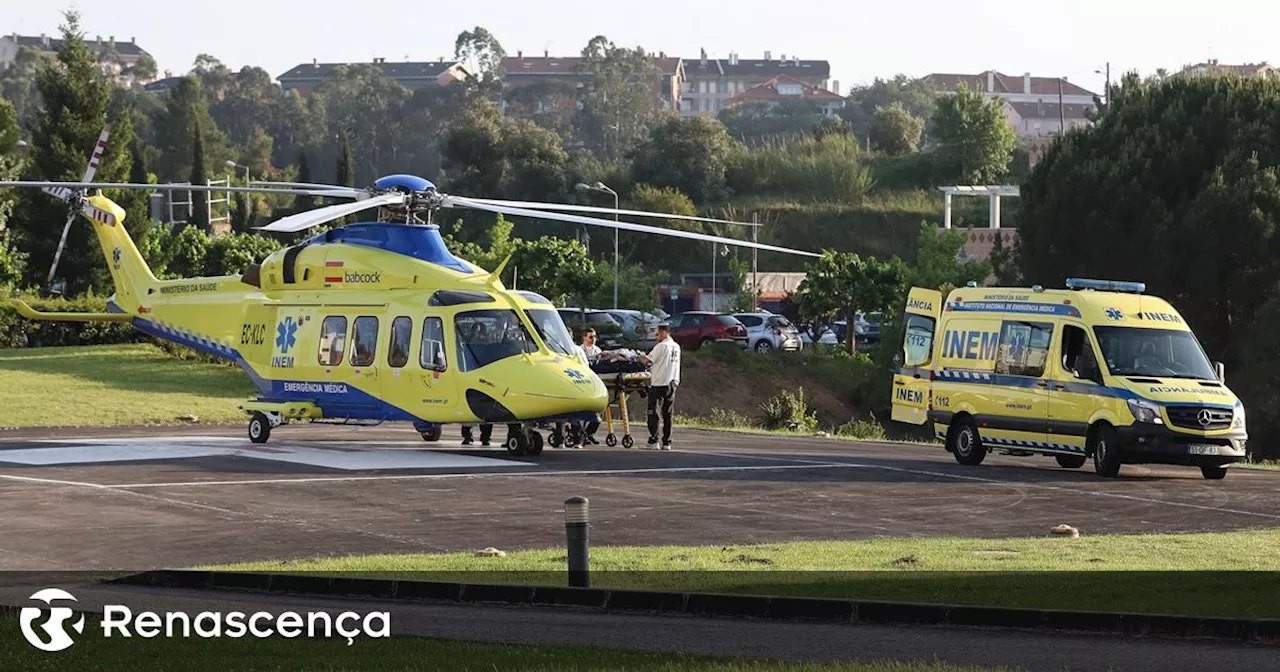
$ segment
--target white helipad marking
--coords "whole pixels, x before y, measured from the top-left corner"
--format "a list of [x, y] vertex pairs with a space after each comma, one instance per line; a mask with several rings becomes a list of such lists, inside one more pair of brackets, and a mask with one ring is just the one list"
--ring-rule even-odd
[[621, 475], [638, 474], [800, 470], [825, 469], [837, 468], [852, 469], [862, 468], [867, 465], [839, 463], [826, 464], [775, 465], [763, 466], [672, 467], [650, 468], [506, 472], [352, 476], [280, 478], [274, 479], [257, 479], [115, 484], [96, 486], [111, 489], [158, 488], [192, 486], [212, 486], [296, 484], [402, 480], [428, 480], [533, 477], [570, 477], [604, 475]]
[[528, 467], [531, 463], [453, 453], [422, 450], [389, 449], [371, 446], [326, 448], [322, 445], [309, 446], [285, 443], [260, 445], [229, 437], [150, 437], [145, 438], [88, 439], [71, 441], [47, 440], [32, 442], [50, 445], [45, 447], [0, 450], [0, 462], [38, 466], [92, 464], [215, 457], [238, 457], [351, 471], [383, 469], [442, 469], [489, 467]]

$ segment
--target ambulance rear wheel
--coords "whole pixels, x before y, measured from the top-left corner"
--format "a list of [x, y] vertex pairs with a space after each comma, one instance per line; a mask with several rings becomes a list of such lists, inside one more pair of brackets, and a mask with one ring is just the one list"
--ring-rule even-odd
[[264, 413], [260, 412], [254, 412], [249, 423], [249, 436], [252, 442], [257, 443], [266, 443], [269, 437], [271, 428], [271, 422]]
[[1091, 450], [1096, 473], [1101, 476], [1108, 477], [1114, 477], [1118, 475], [1121, 466], [1119, 448], [1115, 433], [1109, 426], [1101, 426], [1094, 433], [1091, 440]]
[[1073, 455], [1056, 455], [1055, 458], [1060, 467], [1067, 468], [1078, 468], [1083, 466], [1087, 462], [1086, 457]]
[[966, 418], [958, 421], [953, 425], [949, 436], [950, 448], [957, 462], [965, 465], [976, 466], [984, 460], [987, 450], [982, 444], [976, 427], [972, 421]]

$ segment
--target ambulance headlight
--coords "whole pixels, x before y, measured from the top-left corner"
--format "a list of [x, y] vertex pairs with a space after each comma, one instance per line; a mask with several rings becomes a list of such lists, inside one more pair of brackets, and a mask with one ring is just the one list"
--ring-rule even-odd
[[1162, 424], [1162, 420], [1159, 408], [1155, 403], [1144, 400], [1133, 399], [1128, 401], [1128, 407], [1138, 423], [1147, 423]]
[[1232, 429], [1244, 429], [1246, 425], [1245, 411], [1243, 405], [1238, 402], [1233, 409]]

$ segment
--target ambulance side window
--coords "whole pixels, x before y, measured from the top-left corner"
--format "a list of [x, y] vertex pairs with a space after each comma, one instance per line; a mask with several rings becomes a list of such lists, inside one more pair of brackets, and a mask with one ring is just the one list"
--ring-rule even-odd
[[1079, 327], [1072, 325], [1066, 325], [1063, 332], [1062, 353], [1062, 365], [1065, 372], [1081, 380], [1089, 380], [1102, 384], [1101, 374], [1092, 344], [1086, 331]]
[[904, 347], [905, 353], [904, 365], [915, 367], [929, 365], [931, 358], [933, 345], [935, 322], [932, 318], [914, 314], [909, 314], [906, 319]]
[[1052, 333], [1052, 325], [1047, 323], [1017, 322], [1010, 321], [1004, 322], [997, 352], [996, 373], [1020, 376], [1039, 377], [1044, 374]]

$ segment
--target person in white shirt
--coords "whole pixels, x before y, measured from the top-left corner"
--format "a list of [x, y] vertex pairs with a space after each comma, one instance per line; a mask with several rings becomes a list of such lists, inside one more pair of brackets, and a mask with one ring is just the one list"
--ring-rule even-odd
[[651, 367], [648, 400], [648, 425], [649, 435], [648, 444], [654, 447], [659, 441], [659, 407], [662, 421], [661, 450], [671, 450], [672, 411], [675, 394], [680, 382], [681, 347], [671, 338], [668, 323], [660, 323], [658, 327], [656, 344], [648, 355], [641, 355], [640, 360]]

